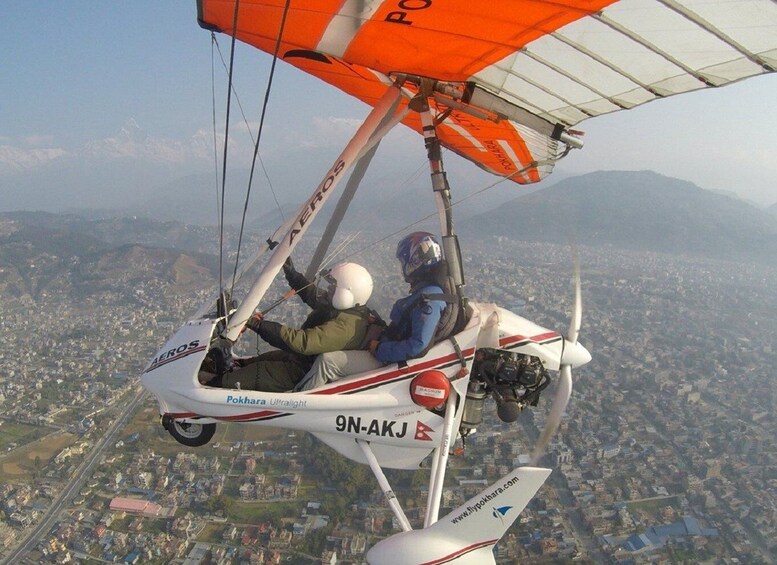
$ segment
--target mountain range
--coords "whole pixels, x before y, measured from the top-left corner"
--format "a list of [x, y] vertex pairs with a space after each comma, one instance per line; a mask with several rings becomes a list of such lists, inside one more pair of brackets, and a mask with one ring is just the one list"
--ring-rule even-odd
[[[468, 216], [456, 208], [456, 218], [465, 217], [454, 226], [464, 240], [499, 236], [518, 240], [615, 247], [744, 262], [777, 263], [777, 216], [737, 199], [707, 191], [685, 181], [646, 172], [599, 172], [570, 178], [515, 199], [485, 213]], [[114, 218], [93, 211], [86, 215], [21, 212], [0, 213], [0, 295], [15, 297], [27, 294], [32, 296], [68, 279], [73, 293], [87, 291], [77, 280], [87, 272], [90, 281], [125, 281], [141, 276], [160, 277], [175, 283], [217, 279], [218, 232], [215, 228], [135, 217]], [[412, 189], [398, 194], [379, 193], [375, 198], [356, 198], [343, 226], [346, 231], [362, 230], [362, 237], [371, 241], [418, 229], [438, 230], [431, 198]], [[251, 222], [246, 249], [254, 248], [258, 239], [265, 239], [274, 214], [269, 211], [261, 221]], [[237, 235], [233, 228], [226, 229], [225, 249], [233, 250]]]
[[578, 244], [594, 246], [606, 244], [624, 248], [738, 261], [777, 262], [777, 216], [740, 200], [702, 189], [692, 183], [646, 171], [634, 172], [617, 171], [592, 173], [566, 179], [550, 187], [511, 201], [490, 212], [473, 217], [457, 225], [461, 234], [468, 237], [505, 236], [520, 240]]

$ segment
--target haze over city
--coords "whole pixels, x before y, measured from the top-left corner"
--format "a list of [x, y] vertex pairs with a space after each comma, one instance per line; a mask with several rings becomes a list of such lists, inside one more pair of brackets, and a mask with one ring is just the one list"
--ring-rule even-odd
[[[157, 198], [165, 198], [158, 188], [179, 178], [200, 173], [215, 175], [213, 116], [213, 96], [210, 33], [197, 26], [195, 1], [159, 4], [148, 0], [128, 3], [12, 3], [5, 7], [0, 45], [3, 51], [0, 120], [0, 210], [38, 209], [56, 211], [78, 207], [117, 208], [133, 193], [155, 190]], [[568, 176], [599, 170], [648, 170], [689, 181], [707, 189], [728, 191], [764, 207], [777, 203], [777, 117], [772, 106], [777, 87], [777, 76], [764, 76], [723, 88], [678, 96], [583, 122], [585, 147], [560, 162], [544, 186]], [[362, 103], [284, 64], [278, 65], [260, 152], [272, 183], [283, 201], [299, 201], [313, 187], [368, 110]], [[235, 87], [247, 119], [255, 133], [272, 58], [238, 42], [234, 76]], [[420, 137], [406, 128], [397, 128], [383, 145], [375, 163], [401, 187], [424, 162]], [[253, 147], [238, 109], [233, 107], [230, 148], [230, 167], [248, 167]], [[453, 186], [464, 194], [490, 183], [493, 178], [451, 154], [446, 166], [456, 173]], [[216, 136], [222, 139], [227, 74], [216, 52], [215, 69]], [[504, 185], [492, 199], [507, 199], [521, 194], [521, 187]], [[216, 34], [224, 61], [229, 57], [229, 37]], [[271, 198], [263, 177], [256, 191], [262, 199]]]

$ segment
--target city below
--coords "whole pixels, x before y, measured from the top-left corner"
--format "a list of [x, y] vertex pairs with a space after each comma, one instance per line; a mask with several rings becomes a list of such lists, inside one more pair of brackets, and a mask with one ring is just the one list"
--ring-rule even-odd
[[[155, 399], [140, 389], [139, 374], [168, 336], [212, 294], [213, 273], [195, 259], [178, 259], [174, 269], [155, 271], [156, 255], [142, 246], [123, 250], [121, 266], [74, 259], [66, 270], [60, 257], [37, 255], [20, 281], [6, 268], [0, 269], [0, 522], [1, 563], [103, 563], [258, 564], [287, 563], [362, 564], [370, 546], [400, 530], [368, 468], [348, 461], [307, 434], [231, 423], [219, 426], [210, 444], [192, 449], [176, 443], [161, 426]], [[583, 303], [581, 342], [592, 352], [593, 361], [576, 372], [574, 394], [560, 429], [542, 463], [554, 473], [495, 549], [496, 563], [707, 563], [712, 564], [777, 563], [777, 393], [773, 382], [777, 353], [777, 269], [767, 266], [580, 245]], [[496, 303], [544, 326], [565, 332], [573, 302], [572, 255], [569, 246], [486, 237], [462, 243], [469, 298]], [[527, 459], [549, 408], [555, 382], [535, 407], [525, 410], [513, 425], [498, 421], [493, 402], [479, 431], [454, 445], [443, 494], [442, 516]], [[347, 260], [364, 262], [377, 282], [371, 305], [386, 317], [391, 304], [405, 292], [389, 243]], [[429, 469], [387, 475], [414, 528], [423, 523]], [[299, 325], [307, 311], [296, 299], [272, 312], [271, 319]], [[265, 299], [272, 301], [285, 290], [277, 282]], [[247, 354], [260, 344], [245, 336]], [[309, 256], [310, 248], [302, 248], [294, 258]]]

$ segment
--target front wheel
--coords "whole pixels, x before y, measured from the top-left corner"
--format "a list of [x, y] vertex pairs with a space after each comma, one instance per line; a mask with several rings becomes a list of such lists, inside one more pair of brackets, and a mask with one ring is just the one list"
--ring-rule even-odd
[[180, 422], [168, 416], [164, 416], [162, 422], [164, 427], [172, 436], [175, 440], [184, 445], [192, 447], [198, 447], [207, 444], [215, 434], [216, 424], [204, 424]]

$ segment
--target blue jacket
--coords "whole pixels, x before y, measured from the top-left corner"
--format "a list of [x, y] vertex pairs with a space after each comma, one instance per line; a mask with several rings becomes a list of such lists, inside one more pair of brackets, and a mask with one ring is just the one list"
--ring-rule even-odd
[[422, 294], [442, 294], [443, 290], [437, 284], [426, 284], [414, 289], [410, 295], [396, 302], [392, 308], [390, 316], [391, 324], [381, 339], [374, 356], [383, 363], [388, 363], [404, 361], [421, 355], [427, 350], [432, 341], [443, 311], [446, 306], [446, 302], [442, 300], [426, 300], [421, 297]]

